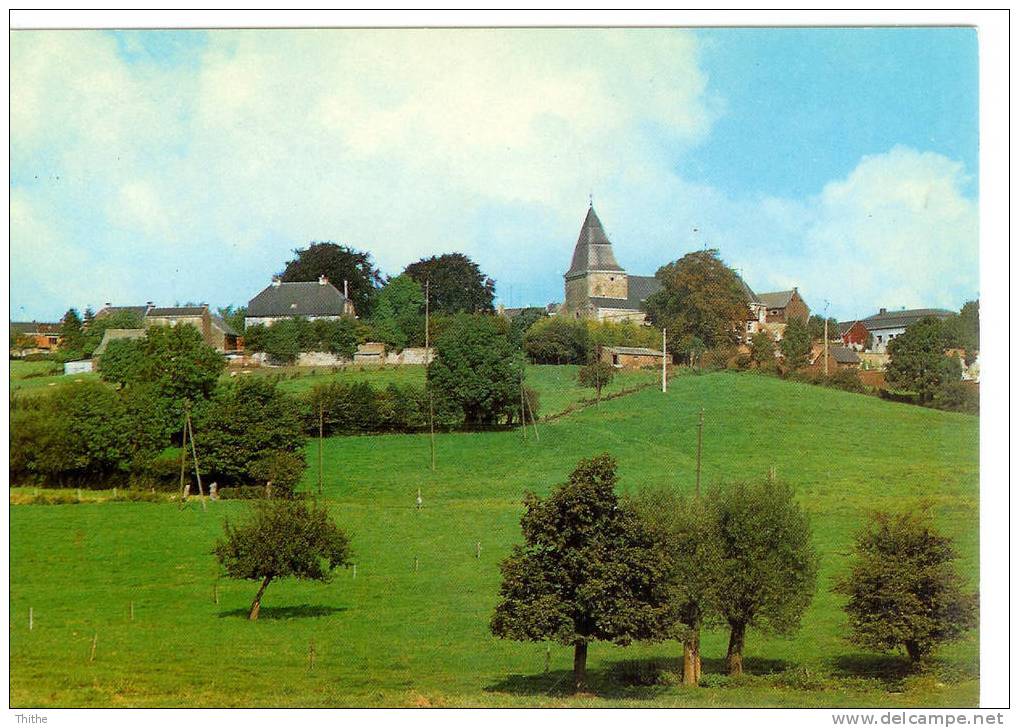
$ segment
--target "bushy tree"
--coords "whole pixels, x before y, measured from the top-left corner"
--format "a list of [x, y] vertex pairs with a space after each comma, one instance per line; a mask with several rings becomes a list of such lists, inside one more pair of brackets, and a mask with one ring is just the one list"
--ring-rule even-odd
[[950, 539], [935, 530], [928, 515], [915, 513], [894, 514], [878, 512], [871, 515], [870, 520], [856, 536], [851, 571], [837, 583], [836, 591], [849, 596], [845, 608], [850, 620], [850, 639], [859, 646], [885, 651], [903, 647], [914, 664], [928, 655], [940, 644], [958, 639], [975, 626], [978, 602], [977, 595], [967, 592], [953, 564], [957, 557]]
[[574, 688], [579, 692], [586, 688], [586, 663], [589, 643], [598, 639], [625, 645], [634, 640], [657, 639], [668, 621], [669, 605], [662, 561], [657, 554], [653, 539], [635, 512], [619, 502], [614, 489], [617, 481], [615, 460], [607, 454], [581, 461], [565, 483], [557, 487], [544, 499], [529, 493], [525, 498], [526, 511], [520, 522], [525, 544], [516, 546], [500, 566], [502, 574], [501, 595], [490, 625], [494, 636], [521, 641], [551, 640], [574, 647]]
[[272, 499], [253, 502], [248, 519], [236, 527], [224, 521], [224, 537], [214, 546], [214, 553], [227, 577], [260, 581], [260, 586], [249, 611], [249, 620], [258, 619], [263, 594], [272, 580], [290, 577], [325, 582], [336, 567], [349, 565], [350, 555], [349, 537], [331, 518], [325, 508], [299, 499]]
[[788, 368], [793, 370], [803, 368], [808, 362], [811, 351], [812, 339], [807, 325], [798, 318], [794, 318], [786, 325], [780, 345], [780, 349]]
[[523, 344], [524, 350], [532, 362], [538, 364], [581, 364], [587, 361], [589, 346], [589, 337], [588, 330], [584, 323], [559, 317], [550, 317], [535, 322], [524, 335]]
[[719, 573], [721, 566], [721, 550], [712, 514], [701, 498], [684, 496], [673, 490], [657, 489], [641, 491], [631, 498], [631, 503], [651, 532], [666, 570], [665, 576], [672, 619], [667, 635], [683, 642], [683, 683], [689, 685], [698, 684], [701, 672], [700, 629], [714, 619], [717, 612]]
[[85, 343], [82, 320], [78, 312], [75, 308], [70, 308], [61, 319], [59, 332], [60, 338], [60, 350], [67, 352], [72, 352], [76, 354], [83, 351]]
[[816, 585], [817, 562], [806, 514], [794, 500], [792, 488], [782, 483], [768, 479], [751, 482], [741, 482], [713, 489], [707, 499], [720, 551], [720, 566], [716, 583], [719, 613], [731, 629], [726, 663], [730, 675], [742, 675], [746, 631], [748, 627], [789, 635], [798, 628], [800, 619], [813, 597]]
[[245, 331], [246, 306], [239, 306], [227, 305], [229, 306], [217, 308], [218, 315], [232, 328], [239, 334], [243, 335]]
[[147, 359], [143, 341], [135, 339], [116, 339], [109, 342], [99, 362], [99, 370], [100, 378], [104, 381], [125, 385], [144, 380], [147, 366]]
[[609, 384], [615, 375], [615, 369], [612, 365], [602, 361], [597, 360], [580, 368], [578, 372], [578, 381], [581, 386], [596, 389], [596, 401], [600, 403], [601, 392], [603, 388]]
[[225, 485], [240, 484], [264, 478], [262, 459], [277, 453], [290, 453], [302, 460], [305, 437], [302, 426], [300, 408], [295, 399], [281, 391], [272, 379], [265, 377], [252, 377], [233, 381], [218, 390], [214, 398], [196, 410], [194, 421], [195, 440], [199, 448], [200, 466], [203, 474]]
[[144, 381], [156, 384], [163, 396], [176, 403], [198, 402], [211, 396], [225, 367], [225, 359], [219, 352], [207, 344], [197, 328], [189, 325], [149, 327], [142, 342], [145, 358]]
[[524, 337], [534, 324], [543, 319], [548, 318], [548, 314], [544, 308], [530, 307], [522, 310], [511, 320], [510, 331], [511, 339], [519, 346], [523, 346]]
[[979, 302], [975, 300], [965, 303], [959, 313], [946, 319], [942, 323], [946, 346], [952, 348], [962, 348], [965, 352], [965, 361], [968, 366], [974, 361], [980, 345]]
[[704, 250], [687, 254], [682, 258], [659, 269], [655, 276], [663, 287], [647, 299], [643, 305], [650, 323], [659, 329], [666, 328], [671, 338], [670, 352], [681, 355], [687, 354], [676, 346], [688, 336], [697, 337], [707, 348], [740, 343], [749, 314], [749, 301], [736, 273], [719, 259], [717, 250]]
[[[807, 327], [811, 341], [823, 341], [825, 330], [825, 320], [823, 316], [816, 314], [812, 314], [807, 321]], [[838, 322], [835, 318], [828, 318], [828, 336], [829, 340], [834, 340], [839, 338], [840, 332]]]
[[753, 335], [751, 340], [750, 353], [751, 360], [756, 366], [760, 367], [768, 365], [773, 365], [775, 360], [775, 343], [770, 333], [766, 331], [759, 331]]
[[916, 393], [921, 403], [929, 402], [943, 385], [960, 379], [961, 368], [957, 359], [945, 355], [947, 340], [941, 321], [932, 315], [907, 327], [904, 333], [891, 340], [886, 348], [891, 359], [886, 368], [886, 380], [894, 387]]
[[437, 313], [451, 314], [462, 313], [490, 313], [494, 311], [493, 303], [495, 291], [495, 282], [483, 273], [475, 262], [462, 253], [449, 253], [420, 260], [407, 266], [403, 273], [418, 282], [422, 289], [428, 285], [430, 311]]
[[408, 346], [418, 346], [424, 344], [424, 293], [419, 283], [408, 275], [404, 274], [388, 281], [378, 294], [371, 321], [374, 339], [385, 343], [389, 348], [400, 350]]
[[107, 330], [112, 329], [144, 329], [145, 325], [142, 317], [130, 310], [120, 310], [91, 320], [83, 331], [82, 347], [84, 356], [92, 356], [102, 341]]
[[509, 412], [520, 395], [520, 388], [523, 377], [523, 363], [519, 353], [508, 339], [506, 321], [493, 316], [475, 316], [462, 314], [454, 318], [452, 325], [436, 339], [434, 359], [428, 366], [428, 385], [438, 398], [455, 405], [463, 410], [466, 423], [470, 425], [490, 425]]
[[348, 294], [358, 316], [366, 318], [371, 315], [375, 294], [383, 282], [382, 276], [373, 264], [370, 254], [330, 242], [312, 242], [307, 248], [294, 250], [296, 257], [287, 263], [280, 277], [283, 282], [317, 281], [322, 274], [342, 292], [345, 279], [348, 285]]

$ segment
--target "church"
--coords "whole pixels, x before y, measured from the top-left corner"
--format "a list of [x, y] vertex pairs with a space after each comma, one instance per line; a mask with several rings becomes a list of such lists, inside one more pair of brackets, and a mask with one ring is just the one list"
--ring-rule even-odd
[[570, 267], [565, 276], [565, 300], [561, 314], [570, 318], [606, 321], [644, 323], [645, 315], [641, 310], [641, 303], [662, 287], [654, 276], [629, 275], [616, 261], [611, 244], [592, 205], [588, 210], [575, 247]]

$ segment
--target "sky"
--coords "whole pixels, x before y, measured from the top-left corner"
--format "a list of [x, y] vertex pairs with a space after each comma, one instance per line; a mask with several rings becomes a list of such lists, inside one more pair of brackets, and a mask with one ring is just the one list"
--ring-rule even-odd
[[591, 198], [620, 261], [630, 273], [645, 275], [693, 250], [711, 246], [758, 292], [798, 288], [810, 308], [846, 320], [900, 307], [957, 308], [978, 296], [978, 76], [976, 31], [968, 28], [714, 29], [15, 31], [11, 33], [11, 319], [57, 320], [69, 307], [196, 302], [243, 305], [280, 272], [295, 249], [326, 240], [369, 251], [384, 274], [395, 275], [420, 258], [457, 250], [468, 255], [496, 281], [497, 299], [509, 307], [562, 301], [564, 274]]

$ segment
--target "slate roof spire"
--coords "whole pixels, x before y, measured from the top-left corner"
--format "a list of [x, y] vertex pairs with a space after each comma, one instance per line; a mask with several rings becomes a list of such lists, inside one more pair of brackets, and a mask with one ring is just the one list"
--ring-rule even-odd
[[610, 242], [598, 217], [591, 204], [588, 210], [576, 244], [570, 268], [565, 276], [570, 277], [592, 271], [624, 271], [615, 259]]

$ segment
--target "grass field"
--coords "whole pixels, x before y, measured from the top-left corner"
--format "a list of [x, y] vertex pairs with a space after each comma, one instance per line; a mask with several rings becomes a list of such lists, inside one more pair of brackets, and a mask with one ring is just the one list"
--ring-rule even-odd
[[[960, 706], [978, 703], [978, 635], [940, 650], [928, 675], [910, 676], [901, 657], [866, 654], [847, 643], [840, 597], [830, 592], [833, 578], [844, 570], [851, 537], [868, 509], [932, 507], [940, 527], [956, 539], [961, 569], [974, 590], [978, 582], [978, 419], [749, 374], [722, 373], [676, 378], [667, 396], [652, 388], [588, 408], [540, 427], [540, 442], [516, 432], [438, 435], [438, 471], [428, 471], [428, 437], [413, 435], [336, 438], [326, 440], [324, 497], [338, 521], [352, 534], [357, 570], [341, 570], [329, 585], [286, 581], [269, 586], [258, 623], [244, 619], [256, 584], [221, 580], [210, 551], [225, 518], [242, 514], [243, 502], [218, 502], [208, 506], [111, 502], [79, 505], [11, 506], [11, 705], [16, 706], [373, 706], [377, 705], [518, 706]], [[619, 647], [597, 642], [590, 650], [591, 695], [566, 695], [572, 650], [558, 645], [513, 643], [492, 638], [487, 627], [500, 582], [497, 564], [520, 539], [521, 498], [527, 488], [543, 493], [564, 479], [579, 458], [607, 450], [618, 457], [622, 492], [658, 485], [692, 490], [697, 413], [704, 406], [704, 482], [763, 475], [771, 467], [792, 483], [810, 514], [821, 566], [818, 592], [798, 634], [787, 639], [749, 631], [746, 652], [749, 675], [737, 681], [721, 675], [726, 633], [717, 629], [704, 634], [705, 680], [699, 689], [650, 684], [661, 669], [679, 673], [679, 646], [673, 642]], [[315, 489], [318, 475], [309, 467], [303, 488]], [[413, 507], [419, 486], [424, 499], [423, 511]], [[315, 443], [309, 444], [309, 462], [316, 462]]]

